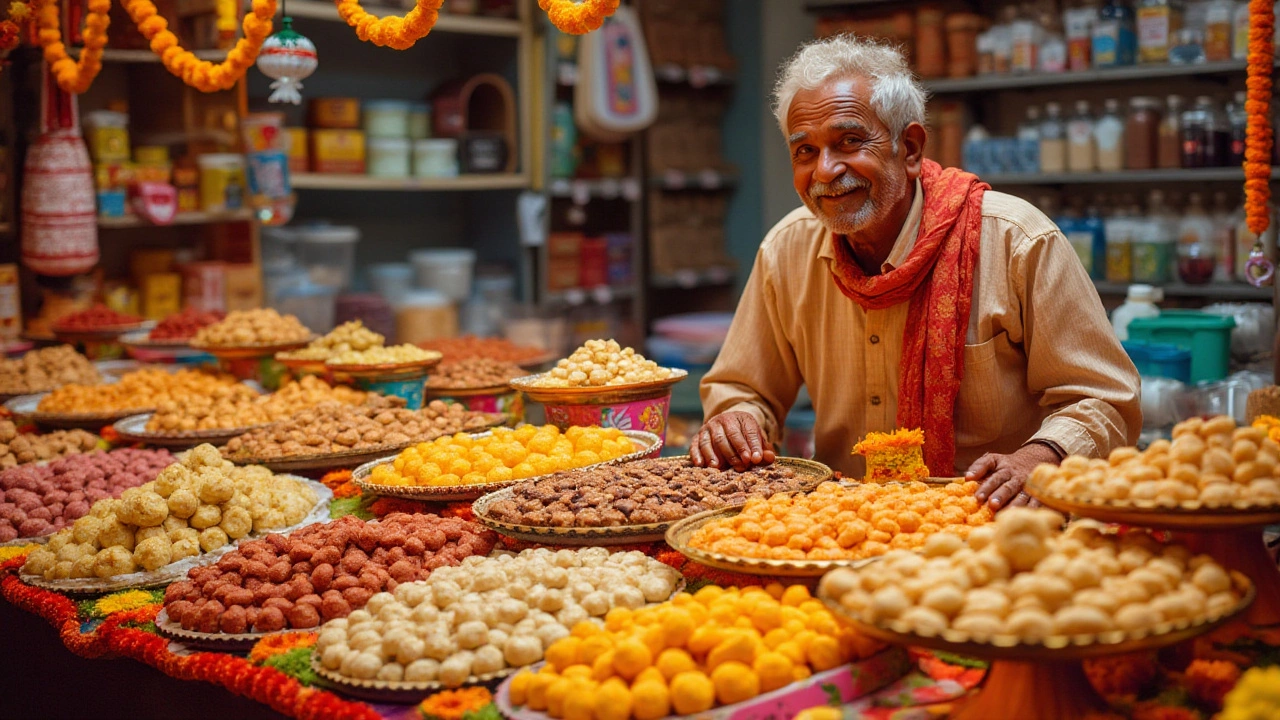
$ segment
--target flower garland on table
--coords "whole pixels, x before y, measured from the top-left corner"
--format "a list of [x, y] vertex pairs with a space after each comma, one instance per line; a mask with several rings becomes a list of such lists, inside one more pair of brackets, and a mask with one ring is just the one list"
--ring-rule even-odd
[[546, 12], [553, 25], [564, 33], [579, 35], [593, 31], [601, 27], [605, 19], [614, 14], [619, 5], [619, 0], [539, 0], [539, 7]]
[[378, 18], [367, 13], [360, 4], [359, 0], [335, 0], [339, 16], [350, 26], [356, 29], [357, 36], [363, 41], [399, 50], [408, 49], [430, 32], [436, 23], [443, 0], [417, 0], [415, 7], [403, 17], [389, 16]]
[[[226, 61], [217, 64], [202, 60], [180, 46], [176, 35], [168, 29], [167, 22], [158, 12], [152, 0], [126, 0], [125, 9], [144, 37], [149, 41], [152, 51], [161, 58], [165, 67], [189, 86], [205, 92], [213, 92], [232, 88], [255, 62], [263, 43], [270, 34], [277, 5], [276, 0], [252, 0], [252, 12], [246, 14], [242, 23], [244, 35], [229, 52]], [[103, 2], [109, 0], [89, 0]]]
[[1247, 226], [1256, 235], [1261, 236], [1269, 224], [1268, 204], [1270, 197], [1270, 161], [1272, 152], [1273, 134], [1270, 118], [1270, 105], [1272, 90], [1272, 72], [1275, 59], [1274, 36], [1274, 0], [1249, 0], [1249, 40], [1247, 58], [1247, 98], [1245, 106], [1247, 114], [1247, 130], [1244, 168], [1245, 176], [1245, 208]]
[[101, 70], [103, 50], [107, 42], [106, 32], [109, 22], [110, 0], [88, 0], [83, 37], [84, 44], [79, 61], [71, 59], [63, 42], [60, 27], [60, 8], [54, 0], [40, 0], [35, 8], [39, 44], [43, 50], [43, 56], [55, 73], [57, 84], [63, 91], [74, 94], [80, 94], [86, 91]]
[[424, 720], [463, 720], [476, 714], [492, 704], [493, 696], [487, 688], [477, 686], [455, 690], [442, 691], [423, 700], [416, 708]]

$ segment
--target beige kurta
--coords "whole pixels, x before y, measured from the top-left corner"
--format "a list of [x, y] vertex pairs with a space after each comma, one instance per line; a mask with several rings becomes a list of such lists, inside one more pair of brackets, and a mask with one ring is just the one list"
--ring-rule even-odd
[[[961, 473], [984, 452], [1009, 453], [1032, 439], [1049, 441], [1068, 453], [1103, 457], [1113, 448], [1135, 442], [1141, 428], [1139, 375], [1114, 335], [1095, 288], [1065, 237], [1048, 218], [1024, 200], [989, 190], [984, 195], [980, 251], [961, 384], [955, 410], [956, 470]], [[781, 439], [780, 428], [802, 385], [806, 386], [814, 405], [816, 458], [855, 478], [864, 474], [863, 458], [851, 456], [851, 448], [866, 432], [895, 430], [900, 362], [908, 303], [866, 312], [839, 290], [830, 272], [833, 238], [806, 208], [799, 208], [780, 221], [764, 238], [722, 351], [701, 385], [705, 417], [736, 409], [752, 413], [775, 443]], [[890, 270], [906, 259], [918, 233], [923, 195], [918, 182], [914, 205], [883, 269]]]

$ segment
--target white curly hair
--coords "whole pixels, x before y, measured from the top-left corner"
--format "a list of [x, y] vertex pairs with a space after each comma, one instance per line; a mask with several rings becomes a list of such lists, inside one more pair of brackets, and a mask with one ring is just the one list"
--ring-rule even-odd
[[774, 90], [773, 112], [784, 136], [789, 136], [786, 117], [795, 94], [802, 89], [814, 89], [830, 78], [845, 76], [862, 76], [872, 79], [871, 104], [882, 122], [889, 128], [895, 146], [903, 130], [912, 122], [925, 124], [926, 93], [913, 75], [903, 54], [896, 48], [880, 41], [848, 35], [838, 35], [806, 43], [782, 65]]

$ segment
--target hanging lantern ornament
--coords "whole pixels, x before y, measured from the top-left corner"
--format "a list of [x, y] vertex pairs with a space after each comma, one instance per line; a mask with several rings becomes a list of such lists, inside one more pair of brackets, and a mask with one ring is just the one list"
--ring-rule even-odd
[[265, 75], [275, 80], [270, 86], [273, 92], [268, 99], [272, 104], [288, 102], [296, 105], [301, 103], [302, 80], [310, 76], [318, 66], [317, 50], [309, 39], [293, 30], [290, 17], [283, 17], [283, 29], [266, 39], [257, 60], [257, 67]]

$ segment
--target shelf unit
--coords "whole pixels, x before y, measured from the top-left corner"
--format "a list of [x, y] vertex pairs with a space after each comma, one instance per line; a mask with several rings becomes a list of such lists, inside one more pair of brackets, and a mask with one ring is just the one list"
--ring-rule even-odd
[[220, 213], [192, 212], [177, 213], [172, 222], [166, 225], [157, 225], [134, 215], [130, 215], [123, 217], [98, 217], [98, 229], [123, 229], [178, 226], [183, 225], [203, 225], [227, 222], [248, 222], [254, 220], [255, 216], [251, 209], [240, 210]]
[[1167, 64], [1154, 64], [1051, 73], [994, 74], [960, 78], [927, 79], [923, 81], [925, 89], [935, 95], [952, 94], [1020, 89], [1039, 89], [1060, 86], [1132, 81], [1140, 81], [1221, 75], [1243, 74], [1246, 67], [1245, 61], [1230, 60], [1185, 65]]
[[[993, 186], [1034, 185], [1118, 185], [1140, 183], [1175, 183], [1186, 184], [1212, 182], [1244, 182], [1244, 173], [1242, 168], [1196, 168], [1190, 169], [1125, 170], [1112, 172], [1011, 174], [983, 174], [982, 179]], [[1272, 169], [1272, 179], [1280, 179], [1280, 169]]]
[[[1178, 282], [1172, 282], [1158, 285], [1163, 290], [1165, 298], [1209, 298], [1225, 301], [1269, 301], [1273, 295], [1273, 289], [1269, 287], [1257, 288], [1245, 283], [1212, 283], [1201, 285], [1194, 285]], [[1126, 294], [1130, 285], [1139, 283], [1112, 282], [1095, 280], [1094, 283], [1100, 295], [1113, 296], [1122, 296]]]
[[521, 189], [529, 187], [529, 177], [523, 173], [472, 174], [437, 178], [390, 178], [353, 174], [295, 173], [290, 178], [292, 187], [299, 190], [377, 191], [396, 192], [472, 191]]

